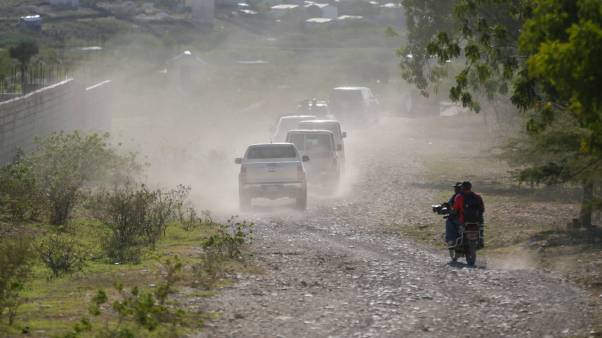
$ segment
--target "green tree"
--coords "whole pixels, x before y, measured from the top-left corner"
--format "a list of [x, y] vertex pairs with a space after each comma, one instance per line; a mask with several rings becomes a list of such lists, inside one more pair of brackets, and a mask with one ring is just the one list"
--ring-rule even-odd
[[118, 155], [115, 149], [109, 143], [108, 134], [101, 135], [97, 134], [83, 135], [75, 132], [70, 134], [64, 133], [57, 133], [36, 141], [38, 145], [37, 150], [27, 157], [34, 173], [37, 189], [44, 199], [49, 215], [51, 225], [64, 225], [69, 218], [73, 209], [81, 199], [84, 188], [103, 182], [121, 180], [131, 172], [139, 169], [133, 158]]
[[[602, 175], [602, 90], [602, 2], [598, 0], [534, 0], [532, 16], [524, 23], [519, 42], [519, 48], [526, 61], [521, 67], [512, 100], [517, 106], [532, 113], [526, 128], [532, 137], [540, 138], [560, 122], [570, 120], [571, 124], [564, 127], [568, 130], [576, 130], [569, 149], [546, 162], [537, 164], [523, 172], [523, 178], [531, 181], [550, 180], [565, 182], [576, 182], [582, 184], [584, 190], [580, 220], [582, 226], [591, 226], [594, 202], [594, 185]], [[547, 144], [537, 148], [550, 148]]]
[[32, 40], [21, 40], [17, 45], [10, 48], [9, 53], [10, 57], [18, 61], [20, 67], [21, 85], [23, 93], [27, 92], [26, 79], [26, 73], [29, 67], [30, 62], [33, 57], [39, 53], [39, 48], [36, 42]]
[[518, 38], [525, 15], [531, 10], [528, 1], [520, 0], [428, 0], [424, 1], [412, 0], [404, 0], [408, 30], [408, 45], [398, 51], [400, 58], [403, 77], [423, 91], [427, 90], [431, 84], [439, 82], [449, 76], [450, 66], [460, 66], [455, 75], [455, 80], [450, 90], [450, 99], [478, 112], [482, 109], [480, 99], [494, 100], [497, 94], [506, 95], [509, 91], [509, 84], [519, 66]]
[[[454, 83], [450, 90], [450, 98], [479, 113], [482, 107], [482, 99], [490, 101], [510, 95], [512, 104], [524, 112], [527, 121], [525, 137], [513, 141], [510, 153], [514, 162], [523, 168], [516, 174], [519, 180], [534, 183], [554, 184], [571, 182], [581, 184], [584, 191], [581, 214], [581, 225], [591, 226], [594, 185], [602, 174], [602, 90], [602, 57], [602, 2], [598, 0], [473, 0], [424, 1], [405, 0], [408, 22], [408, 46], [399, 51], [404, 78], [423, 90], [447, 77], [451, 67], [444, 64], [461, 65], [455, 76]], [[448, 16], [440, 7], [453, 8]]]
[[453, 31], [454, 24], [453, 11], [455, 1], [449, 0], [438, 1], [406, 0], [402, 0], [406, 11], [407, 39], [407, 44], [396, 52], [401, 59], [402, 77], [407, 81], [416, 85], [421, 90], [424, 95], [428, 95], [428, 89], [430, 85], [439, 81], [447, 75], [446, 68], [444, 67], [446, 59], [443, 63], [433, 63], [431, 57], [427, 50], [433, 38], [440, 32], [449, 32]]

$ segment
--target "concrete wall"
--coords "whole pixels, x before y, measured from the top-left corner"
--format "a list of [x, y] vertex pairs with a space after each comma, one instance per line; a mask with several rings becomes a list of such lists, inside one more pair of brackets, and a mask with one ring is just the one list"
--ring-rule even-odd
[[80, 130], [85, 132], [92, 131], [109, 131], [111, 126], [111, 117], [102, 101], [108, 97], [111, 89], [111, 83], [107, 81], [91, 87], [85, 88], [72, 79], [69, 79], [51, 86], [43, 88], [29, 94], [0, 103], [0, 166], [13, 160], [18, 148], [28, 151], [33, 150], [35, 137], [45, 137], [54, 132]]

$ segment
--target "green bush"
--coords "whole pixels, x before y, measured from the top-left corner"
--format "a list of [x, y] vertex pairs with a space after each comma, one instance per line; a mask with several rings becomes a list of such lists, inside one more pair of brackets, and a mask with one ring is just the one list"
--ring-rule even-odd
[[7, 215], [12, 222], [19, 223], [25, 221], [34, 219], [40, 215], [40, 209], [43, 203], [41, 194], [39, 194], [36, 185], [36, 179], [32, 167], [23, 159], [23, 155], [19, 153], [14, 162], [4, 167], [0, 168], [0, 213]]
[[176, 220], [177, 214], [177, 210], [181, 209], [186, 198], [190, 192], [190, 188], [182, 185], [179, 185], [174, 189], [165, 192], [159, 189], [152, 191], [151, 194], [153, 198], [147, 213], [147, 223], [144, 228], [145, 238], [154, 250], [156, 242], [161, 236], [165, 236], [166, 229], [169, 222]]
[[254, 224], [243, 221], [242, 222], [238, 221], [237, 217], [231, 217], [225, 225], [217, 225], [216, 232], [202, 242], [202, 246], [206, 254], [213, 258], [224, 257], [232, 259], [240, 257], [242, 246], [252, 239]]
[[193, 230], [199, 226], [204, 225], [213, 226], [214, 224], [210, 211], [206, 210], [202, 211], [200, 215], [197, 212], [195, 208], [191, 207], [182, 207], [177, 210], [177, 218], [181, 225], [184, 230], [189, 231]]
[[60, 133], [53, 134], [46, 138], [36, 141], [38, 145], [37, 150], [28, 158], [35, 173], [38, 190], [45, 196], [46, 206], [48, 210], [50, 225], [64, 225], [69, 218], [74, 207], [81, 201], [82, 191], [86, 186], [90, 187], [95, 183], [104, 182], [119, 179], [137, 166], [131, 160], [131, 158], [119, 156], [116, 151], [108, 144], [109, 135], [92, 134], [85, 136], [75, 132], [70, 134]]
[[[182, 264], [176, 255], [173, 261], [168, 259], [163, 265], [165, 272], [163, 279], [153, 292], [133, 287], [128, 291], [120, 284], [115, 285], [119, 298], [111, 302], [111, 308], [118, 316], [117, 323], [113, 325], [107, 322], [101, 327], [97, 328], [95, 336], [100, 337], [146, 337], [150, 335], [161, 337], [179, 337], [183, 335], [179, 328], [201, 324], [199, 316], [179, 308], [176, 303], [167, 304], [168, 296], [174, 292], [174, 285], [179, 279], [179, 274], [182, 268]], [[105, 290], [98, 290], [89, 306], [89, 314], [96, 318], [103, 314], [103, 305], [109, 303], [109, 298]], [[62, 337], [73, 338], [83, 336], [90, 336], [94, 328], [90, 320], [85, 317], [75, 325], [74, 329]]]
[[20, 293], [23, 289], [30, 272], [31, 263], [33, 258], [31, 240], [30, 236], [22, 234], [18, 231], [5, 231], [0, 234], [0, 317], [7, 316], [9, 325], [13, 324], [16, 315], [16, 311], [21, 302]]
[[189, 231], [193, 230], [197, 225], [202, 224], [202, 220], [199, 216], [194, 208], [189, 207], [187, 208], [178, 210], [178, 219], [184, 230]]
[[112, 191], [100, 191], [91, 198], [88, 206], [93, 212], [96, 218], [106, 225], [110, 231], [110, 236], [106, 239], [105, 250], [108, 257], [114, 261], [138, 263], [142, 247], [149, 246], [154, 249], [156, 242], [165, 232], [166, 227], [176, 216], [176, 212], [181, 206], [190, 189], [182, 186], [174, 190], [165, 192], [159, 189], [151, 190], [146, 186], [129, 183], [122, 186], [115, 186]]
[[82, 269], [85, 263], [85, 254], [81, 245], [68, 235], [58, 234], [51, 234], [41, 240], [37, 248], [38, 255], [47, 268], [50, 269], [54, 277], [59, 277], [64, 274], [79, 271]]
[[253, 236], [253, 228], [254, 224], [244, 221], [240, 222], [236, 217], [231, 217], [226, 224], [218, 224], [212, 223], [214, 233], [202, 242], [203, 252], [201, 256], [202, 260], [201, 262], [193, 266], [193, 272], [196, 278], [196, 282], [197, 286], [209, 289], [213, 287], [218, 280], [224, 277], [226, 262], [233, 259], [240, 259], [241, 257], [243, 246], [251, 241]]
[[133, 155], [122, 156], [108, 142], [109, 136], [94, 134], [84, 136], [75, 132], [70, 134], [60, 133], [53, 134], [43, 139], [36, 139], [37, 149], [28, 155], [20, 154], [13, 163], [0, 169], [0, 197], [1, 213], [9, 215], [12, 221], [19, 222], [37, 217], [43, 212], [49, 219], [49, 224], [61, 226], [66, 224], [74, 208], [82, 202], [86, 189], [92, 189], [107, 183], [122, 183], [132, 174], [140, 169]]

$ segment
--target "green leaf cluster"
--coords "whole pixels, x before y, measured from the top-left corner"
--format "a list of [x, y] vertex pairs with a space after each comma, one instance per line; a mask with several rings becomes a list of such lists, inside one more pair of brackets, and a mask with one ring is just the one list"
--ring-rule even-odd
[[[408, 14], [409, 44], [400, 54], [404, 78], [424, 90], [431, 84], [441, 80], [447, 73], [433, 70], [451, 63], [463, 63], [461, 69], [455, 74], [454, 83], [450, 90], [450, 99], [477, 112], [481, 109], [480, 97], [491, 101], [496, 97], [509, 95], [512, 103], [525, 117], [525, 136], [511, 143], [506, 154], [521, 169], [516, 173], [519, 180], [534, 183], [556, 184], [571, 182], [584, 185], [584, 198], [582, 202], [582, 224], [591, 224], [592, 205], [599, 205], [593, 199], [594, 186], [602, 177], [602, 0], [480, 0], [416, 1], [408, 0], [404, 2]], [[441, 8], [452, 9], [452, 14], [446, 15]], [[403, 57], [408, 52], [413, 53], [413, 58]], [[438, 76], [424, 76], [429, 72]], [[415, 61], [417, 54], [422, 61]]]
[[498, 95], [506, 95], [509, 90], [509, 84], [520, 64], [517, 42], [523, 19], [531, 8], [529, 2], [518, 0], [474, 0], [438, 1], [434, 0], [420, 1], [407, 0], [403, 2], [406, 7], [406, 13], [408, 24], [408, 45], [400, 50], [402, 74], [404, 78], [424, 91], [431, 84], [439, 82], [448, 77], [451, 63], [459, 61], [464, 64], [457, 73], [450, 91], [450, 99], [477, 112], [481, 111], [481, 105], [477, 97], [483, 97], [490, 101]]

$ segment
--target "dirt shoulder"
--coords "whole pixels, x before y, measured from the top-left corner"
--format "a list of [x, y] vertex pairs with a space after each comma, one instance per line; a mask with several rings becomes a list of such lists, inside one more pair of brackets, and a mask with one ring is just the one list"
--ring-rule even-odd
[[[496, 146], [490, 142], [472, 142], [469, 135], [474, 135], [475, 139], [484, 140], [483, 133], [486, 129], [472, 118], [460, 118], [456, 121], [439, 119], [447, 130], [456, 129], [461, 137], [443, 132], [437, 133], [436, 146], [440, 151], [432, 152], [420, 158], [424, 169], [423, 176], [427, 184], [417, 186], [439, 198], [432, 203], [440, 203], [448, 199], [452, 193], [448, 183], [460, 180], [471, 180], [475, 188], [483, 197], [486, 203], [486, 249], [482, 251], [491, 262], [509, 269], [539, 268], [552, 271], [577, 282], [591, 291], [593, 296], [602, 294], [602, 227], [587, 230], [570, 228], [571, 219], [579, 217], [580, 190], [569, 187], [537, 187], [519, 186], [511, 177], [511, 168], [496, 156]], [[429, 222], [417, 222], [401, 229], [403, 233], [439, 248], [443, 247], [441, 240], [442, 225], [434, 216]]]

